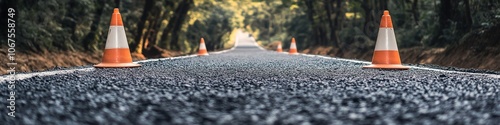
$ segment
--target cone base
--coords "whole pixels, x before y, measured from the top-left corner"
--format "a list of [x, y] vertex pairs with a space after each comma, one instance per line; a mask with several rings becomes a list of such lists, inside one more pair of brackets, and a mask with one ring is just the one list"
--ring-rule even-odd
[[289, 55], [299, 55], [299, 53], [289, 53]]
[[206, 53], [204, 54], [198, 54], [198, 56], [208, 56], [210, 54]]
[[385, 69], [392, 70], [390, 69], [395, 70], [408, 70], [409, 68], [409, 67], [401, 65], [402, 64], [371, 64], [373, 65], [363, 66], [363, 69]]
[[138, 67], [142, 66], [140, 64], [132, 63], [99, 63], [101, 64], [94, 65], [94, 67], [99, 68], [129, 68]]

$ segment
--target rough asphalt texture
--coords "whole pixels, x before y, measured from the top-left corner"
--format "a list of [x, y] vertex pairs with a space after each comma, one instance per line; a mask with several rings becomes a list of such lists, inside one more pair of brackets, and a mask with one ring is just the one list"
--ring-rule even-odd
[[213, 54], [209, 56], [147, 62], [141, 68], [125, 69], [97, 69], [93, 71], [38, 77], [17, 81], [16, 88], [16, 118], [7, 116], [8, 95], [6, 82], [1, 83], [0, 90], [1, 109], [0, 124], [57, 124], [61, 125], [82, 124], [106, 124], [127, 125], [138, 124], [142, 125], [155, 124], [226, 124], [230, 125], [247, 124], [377, 124], [385, 125], [404, 124], [500, 124], [500, 79], [476, 75], [456, 74], [414, 69], [405, 71], [363, 70], [361, 64], [317, 57], [295, 56], [260, 50], [252, 44], [248, 38], [240, 38], [240, 45], [235, 50], [221, 54]]

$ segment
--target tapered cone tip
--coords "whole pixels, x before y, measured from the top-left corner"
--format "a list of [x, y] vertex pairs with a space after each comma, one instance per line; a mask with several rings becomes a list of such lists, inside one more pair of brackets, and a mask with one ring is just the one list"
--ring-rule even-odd
[[200, 41], [200, 43], [205, 43], [204, 38], [201, 38]]
[[292, 43], [296, 43], [295, 38], [292, 37]]
[[387, 10], [385, 10], [383, 15], [381, 19], [380, 28], [393, 28], [391, 17], [390, 18], [389, 11]]
[[388, 10], [384, 10], [384, 15], [390, 16], [389, 15], [389, 11]]
[[123, 22], [121, 16], [120, 12], [119, 14], [119, 9], [117, 8], [115, 8], [113, 13], [112, 16], [110, 25], [113, 26], [123, 26]]

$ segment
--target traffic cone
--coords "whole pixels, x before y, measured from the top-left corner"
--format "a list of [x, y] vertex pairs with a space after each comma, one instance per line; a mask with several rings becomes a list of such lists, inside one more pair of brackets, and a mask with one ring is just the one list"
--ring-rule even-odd
[[209, 55], [206, 48], [204, 39], [202, 38], [201, 37], [199, 48], [198, 56], [205, 56]]
[[380, 27], [373, 56], [371, 65], [365, 66], [362, 68], [383, 69], [392, 69], [405, 70], [409, 69], [409, 67], [403, 66], [401, 63], [396, 40], [392, 23], [390, 15], [388, 10], [385, 10], [383, 15], [381, 19]]
[[298, 51], [297, 50], [295, 38], [292, 38], [292, 40], [290, 46], [289, 54], [292, 55], [298, 55]]
[[281, 53], [282, 51], [282, 46], [281, 42], [280, 42], [277, 47], [277, 50], [276, 51]]
[[114, 68], [133, 67], [137, 67], [141, 66], [140, 64], [132, 63], [132, 59], [129, 48], [121, 16], [118, 8], [115, 8], [111, 18], [110, 28], [109, 30], [105, 48], [102, 61], [100, 64], [94, 65], [94, 67], [101, 68]]

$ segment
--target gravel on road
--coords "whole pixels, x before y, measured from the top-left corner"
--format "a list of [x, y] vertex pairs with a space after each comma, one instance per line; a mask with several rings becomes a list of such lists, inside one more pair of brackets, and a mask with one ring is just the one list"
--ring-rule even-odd
[[11, 124], [58, 124], [62, 125], [83, 124], [107, 124], [126, 125], [139, 124], [143, 125], [156, 124], [284, 124], [380, 124], [384, 125], [403, 124], [500, 124], [500, 79], [477, 75], [448, 73], [414, 69], [403, 71], [360, 69], [364, 64], [322, 58], [290, 55], [268, 51], [263, 51], [250, 44], [251, 40], [242, 38], [239, 42], [248, 44], [241, 44], [234, 50], [220, 54], [213, 54], [208, 56], [145, 62], [138, 68], [112, 69], [96, 69], [92, 71], [77, 71], [73, 73], [29, 78], [16, 82], [15, 118], [8, 116], [7, 99], [9, 95], [6, 81], [2, 82], [0, 88], [1, 111], [0, 122]]

